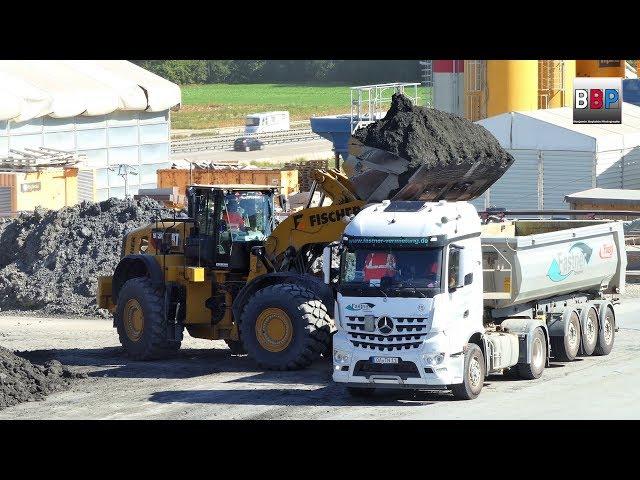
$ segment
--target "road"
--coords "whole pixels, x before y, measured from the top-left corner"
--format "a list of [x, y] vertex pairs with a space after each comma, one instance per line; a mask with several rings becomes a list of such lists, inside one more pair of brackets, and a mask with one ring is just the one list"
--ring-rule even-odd
[[122, 353], [110, 321], [78, 319], [41, 319], [22, 317], [0, 317], [0, 343], [7, 348], [27, 351], [24, 355], [32, 361], [41, 362], [55, 358], [77, 370], [87, 372], [90, 378], [75, 380], [70, 390], [49, 396], [43, 401], [17, 405], [0, 411], [0, 419], [636, 419], [640, 418], [640, 298], [626, 299], [618, 312], [619, 330], [613, 352], [609, 356], [580, 358], [572, 363], [553, 363], [538, 381], [506, 380], [499, 376], [489, 377], [481, 394], [475, 401], [456, 402], [446, 393], [384, 393], [368, 399], [352, 399], [337, 385], [330, 381], [331, 365], [321, 360], [308, 370], [296, 372], [262, 372], [245, 356], [231, 356], [224, 343], [187, 338], [180, 353], [171, 360], [152, 362], [129, 361]]
[[254, 161], [268, 161], [270, 160], [279, 162], [290, 161], [303, 157], [307, 160], [333, 158], [332, 142], [322, 139], [304, 142], [298, 142], [270, 145], [265, 145], [263, 150], [259, 150], [248, 152], [222, 151], [208, 151], [189, 153], [179, 153], [171, 155], [171, 160], [175, 162], [177, 160], [186, 159], [190, 161], [203, 162], [219, 162]]

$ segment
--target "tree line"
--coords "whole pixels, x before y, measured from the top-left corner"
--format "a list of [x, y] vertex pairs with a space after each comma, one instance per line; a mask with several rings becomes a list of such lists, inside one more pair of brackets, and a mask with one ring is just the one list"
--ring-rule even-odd
[[337, 83], [360, 84], [395, 82], [395, 81], [410, 82], [421, 81], [418, 60], [139, 60], [133, 62], [177, 84], [236, 83]]

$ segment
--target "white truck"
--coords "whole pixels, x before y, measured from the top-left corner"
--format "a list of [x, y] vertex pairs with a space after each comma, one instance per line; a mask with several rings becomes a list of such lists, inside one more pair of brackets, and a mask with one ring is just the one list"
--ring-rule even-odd
[[271, 112], [266, 112], [250, 114], [246, 116], [245, 123], [245, 134], [253, 134], [282, 131], [290, 130], [290, 116], [288, 111], [273, 111]]
[[[385, 201], [365, 207], [348, 224], [339, 245], [325, 248], [325, 266], [334, 247], [341, 250], [335, 313], [338, 329], [333, 338], [333, 381], [345, 384], [352, 395], [367, 395], [379, 388], [401, 388], [423, 390], [451, 390], [456, 398], [473, 399], [480, 393], [486, 375], [500, 372], [533, 380], [541, 376], [551, 356], [560, 361], [571, 361], [578, 355], [607, 355], [613, 347], [616, 327], [614, 306], [624, 292], [626, 260], [622, 222], [567, 220], [517, 220], [482, 224], [474, 207], [468, 202]], [[331, 268], [325, 268], [325, 280], [330, 281]]]

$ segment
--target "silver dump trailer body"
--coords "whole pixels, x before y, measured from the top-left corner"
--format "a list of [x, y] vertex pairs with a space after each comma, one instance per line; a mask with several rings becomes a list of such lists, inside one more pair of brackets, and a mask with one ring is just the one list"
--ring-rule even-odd
[[623, 222], [570, 220], [517, 220], [484, 225], [481, 238], [483, 257], [484, 302], [486, 307], [499, 309], [512, 307], [534, 301], [579, 292], [616, 295], [624, 293], [626, 261]]

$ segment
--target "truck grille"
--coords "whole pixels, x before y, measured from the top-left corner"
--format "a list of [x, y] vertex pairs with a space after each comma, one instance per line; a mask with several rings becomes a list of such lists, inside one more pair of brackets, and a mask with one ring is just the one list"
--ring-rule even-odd
[[417, 318], [397, 317], [392, 318], [394, 326], [393, 330], [387, 335], [383, 335], [378, 332], [377, 328], [372, 332], [368, 332], [364, 330], [365, 326], [364, 316], [346, 316], [346, 332], [350, 338], [351, 342], [354, 346], [372, 350], [385, 351], [397, 351], [410, 349], [419, 347], [431, 328], [431, 321], [427, 318]]
[[414, 378], [420, 378], [420, 375], [416, 366], [413, 362], [405, 361], [401, 361], [396, 364], [375, 364], [365, 360], [357, 361], [353, 373], [354, 376], [363, 376], [368, 378], [372, 375], [381, 374], [389, 374], [403, 378], [401, 379]]

